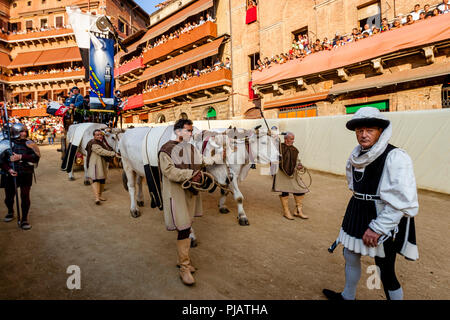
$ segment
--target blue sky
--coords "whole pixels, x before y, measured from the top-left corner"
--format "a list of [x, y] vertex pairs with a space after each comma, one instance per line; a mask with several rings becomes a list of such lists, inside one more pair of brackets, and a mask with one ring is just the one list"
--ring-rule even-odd
[[157, 8], [155, 8], [155, 5], [164, 1], [165, 0], [135, 0], [135, 2], [139, 5], [149, 14], [150, 14], [157, 10]]

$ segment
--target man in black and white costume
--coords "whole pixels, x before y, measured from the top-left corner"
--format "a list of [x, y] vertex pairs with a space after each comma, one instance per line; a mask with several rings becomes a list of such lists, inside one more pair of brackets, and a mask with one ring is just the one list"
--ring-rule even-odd
[[379, 268], [381, 280], [388, 300], [403, 300], [403, 292], [395, 274], [395, 259], [398, 252], [410, 260], [418, 260], [418, 252], [415, 239], [414, 217], [418, 212], [417, 191], [412, 161], [406, 152], [388, 143], [392, 134], [392, 125], [378, 109], [370, 107], [364, 107], [357, 111], [350, 121], [345, 126], [350, 130], [355, 131], [359, 145], [353, 150], [347, 162], [346, 173], [349, 189], [353, 191], [353, 195], [349, 202], [336, 243], [344, 245], [345, 269], [346, 280], [343, 292], [337, 292], [327, 289], [323, 290], [324, 295], [331, 300], [355, 300], [356, 290], [361, 274], [361, 255], [374, 257], [376, 264]]

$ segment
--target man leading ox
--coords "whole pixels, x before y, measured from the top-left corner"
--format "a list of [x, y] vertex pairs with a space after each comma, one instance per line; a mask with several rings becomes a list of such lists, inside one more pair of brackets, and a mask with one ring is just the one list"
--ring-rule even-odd
[[377, 108], [365, 107], [359, 110], [345, 126], [350, 130], [355, 131], [359, 145], [354, 148], [347, 162], [346, 172], [349, 189], [353, 191], [353, 195], [348, 204], [337, 241], [344, 245], [345, 269], [345, 289], [340, 293], [326, 289], [322, 291], [329, 300], [355, 300], [356, 290], [361, 274], [361, 255], [375, 257], [375, 264], [379, 267], [381, 280], [388, 300], [403, 300], [403, 291], [395, 273], [395, 259], [398, 252], [410, 260], [418, 260], [418, 253], [415, 238], [414, 217], [418, 212], [417, 192], [412, 161], [407, 153], [389, 143], [392, 132], [392, 125]]
[[[200, 170], [202, 165], [212, 165], [217, 163], [221, 163], [226, 156], [226, 152], [216, 154], [211, 158], [202, 156], [189, 141], [191, 139], [193, 131], [193, 124], [191, 120], [187, 119], [179, 119], [174, 126], [174, 131], [178, 140], [171, 140], [164, 144], [161, 148], [158, 155], [160, 168], [162, 175], [162, 188], [164, 216], [166, 228], [170, 231], [178, 230], [177, 245], [178, 261], [180, 269], [180, 278], [185, 285], [193, 285], [195, 281], [192, 274], [196, 270], [192, 265], [190, 259], [189, 252], [191, 241], [189, 236], [194, 216], [202, 216], [202, 205], [200, 195], [194, 190], [182, 188], [182, 183], [188, 180], [195, 182], [200, 182], [201, 176]], [[198, 173], [192, 177], [196, 171]]]

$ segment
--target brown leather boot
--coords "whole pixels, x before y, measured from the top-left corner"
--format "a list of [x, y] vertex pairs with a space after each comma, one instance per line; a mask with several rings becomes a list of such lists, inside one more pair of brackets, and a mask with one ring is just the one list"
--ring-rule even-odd
[[304, 197], [304, 195], [300, 195], [298, 196], [294, 195], [294, 196], [296, 203], [296, 210], [294, 214], [294, 216], [299, 217], [303, 219], [308, 219], [309, 217], [303, 213], [302, 209], [303, 205], [302, 206], [302, 201]]
[[288, 219], [290, 220], [294, 220], [294, 218], [291, 213], [289, 209], [289, 204], [288, 206], [289, 201], [289, 197], [287, 195], [286, 197], [280, 196], [280, 198], [284, 214], [283, 216]]
[[107, 199], [102, 196], [103, 191], [104, 193], [105, 184], [102, 184], [98, 183], [100, 184], [99, 199], [102, 201], [106, 201]]
[[195, 280], [191, 273], [190, 268], [190, 263], [189, 252], [191, 240], [190, 238], [189, 238], [181, 240], [177, 240], [177, 246], [178, 258], [180, 265], [180, 277], [182, 281], [184, 284], [189, 286], [194, 284]]
[[99, 205], [100, 203], [99, 195], [100, 189], [100, 183], [98, 182], [93, 182], [92, 185], [93, 190], [95, 197], [95, 204]]

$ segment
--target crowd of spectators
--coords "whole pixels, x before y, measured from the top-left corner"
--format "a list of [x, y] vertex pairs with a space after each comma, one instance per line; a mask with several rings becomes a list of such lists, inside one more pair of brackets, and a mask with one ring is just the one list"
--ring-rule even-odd
[[49, 102], [47, 99], [44, 99], [40, 102], [33, 100], [28, 99], [23, 102], [24, 103], [7, 102], [7, 108], [10, 109], [30, 109], [47, 108], [47, 106]]
[[383, 18], [380, 27], [374, 26], [370, 27], [370, 24], [365, 24], [363, 28], [353, 28], [352, 33], [341, 35], [338, 32], [333, 39], [324, 38], [323, 40], [317, 39], [313, 42], [308, 35], [304, 34], [293, 40], [291, 47], [288, 53], [283, 53], [275, 55], [270, 58], [266, 57], [257, 61], [255, 68], [260, 71], [269, 67], [275, 64], [282, 64], [290, 60], [301, 59], [308, 55], [322, 51], [331, 50], [345, 45], [349, 43], [358, 41], [372, 36], [381, 33], [400, 28], [404, 26], [413, 24], [418, 21], [428, 19], [438, 15], [445, 14], [450, 12], [450, 7], [449, 0], [444, 0], [443, 4], [437, 5], [432, 11], [427, 3], [422, 10], [419, 4], [416, 4], [413, 11], [407, 15], [399, 14], [390, 24], [387, 19]]
[[167, 80], [164, 76], [158, 80], [154, 83], [149, 85], [143, 89], [142, 93], [144, 93], [160, 89], [165, 88], [178, 83], [188, 80], [192, 78], [201, 76], [208, 73], [226, 68], [227, 69], [231, 69], [231, 63], [229, 58], [226, 58], [225, 62], [221, 61], [217, 58], [213, 65], [208, 65], [201, 69], [195, 68], [188, 72], [184, 71], [177, 75], [168, 79]]
[[54, 26], [48, 27], [49, 26], [45, 27], [37, 28], [39, 27], [33, 28], [26, 28], [22, 30], [19, 31], [15, 30], [11, 31], [7, 30], [2, 27], [1, 29], [1, 33], [3, 34], [10, 35], [28, 34], [29, 33], [42, 32], [47, 31], [64, 29], [71, 28], [71, 26], [69, 25], [63, 25], [65, 26], [58, 27]]
[[36, 75], [47, 74], [54, 74], [58, 73], [65, 72], [82, 71], [82, 67], [76, 66], [72, 67], [69, 67], [62, 69], [53, 68], [49, 69], [39, 69], [38, 71], [32, 70], [20, 72], [16, 71], [11, 75], [18, 76]]
[[180, 38], [181, 35], [187, 33], [196, 28], [202, 25], [208, 21], [215, 22], [215, 20], [208, 12], [205, 19], [202, 15], [197, 22], [188, 22], [184, 24], [185, 25], [181, 27], [172, 32], [163, 35], [157, 39], [156, 39], [151, 43], [149, 42], [147, 46], [143, 49], [143, 52], [145, 52], [160, 45], [165, 43], [170, 40]]

